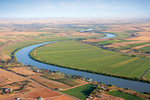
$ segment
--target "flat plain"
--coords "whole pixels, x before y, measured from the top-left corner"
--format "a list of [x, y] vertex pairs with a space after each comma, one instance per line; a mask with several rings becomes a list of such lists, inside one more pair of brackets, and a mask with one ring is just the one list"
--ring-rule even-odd
[[71, 68], [75, 68], [87, 70], [90, 70], [94, 72], [103, 72], [108, 73], [121, 75], [126, 76], [135, 77], [139, 77], [147, 70], [148, 70], [150, 62], [148, 61], [150, 60], [149, 58], [135, 57], [124, 56], [120, 53], [115, 52], [101, 49], [101, 48], [87, 44], [76, 41], [65, 41], [61, 42], [49, 44], [36, 50], [35, 55], [36, 55], [36, 59], [42, 60], [46, 60], [47, 62], [54, 63], [54, 64], [66, 66]]

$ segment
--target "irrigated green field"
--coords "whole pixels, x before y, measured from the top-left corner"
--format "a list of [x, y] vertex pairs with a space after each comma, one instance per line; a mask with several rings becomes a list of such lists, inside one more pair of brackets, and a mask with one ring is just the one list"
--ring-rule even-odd
[[82, 100], [86, 100], [86, 99], [89, 95], [96, 87], [93, 86], [93, 84], [85, 84], [87, 85], [80, 86], [69, 90], [63, 91], [61, 92], [63, 92], [70, 95], [78, 98]]
[[145, 100], [145, 99], [138, 97], [128, 94], [121, 92], [115, 91], [111, 91], [107, 93], [110, 95], [117, 96], [117, 97], [124, 98], [126, 100]]
[[150, 69], [146, 74], [144, 78], [149, 79], [150, 81]]
[[142, 48], [139, 49], [142, 50], [147, 53], [150, 53], [150, 46], [146, 46]]
[[[88, 70], [101, 73], [101, 72], [115, 74], [124, 76], [135, 77], [140, 77], [150, 66], [150, 59], [148, 58], [133, 57], [125, 56], [117, 52], [110, 51], [104, 50], [95, 46], [94, 46], [87, 44], [82, 43], [77, 41], [62, 41], [64, 42], [59, 42], [47, 45], [43, 47], [40, 47], [35, 53], [37, 57], [41, 58], [41, 60], [45, 60], [51, 63], [54, 63], [58, 65], [62, 65], [67, 67], [79, 69]], [[32, 54], [33, 56], [33, 51]]]
[[19, 48], [20, 48], [31, 45], [35, 44], [40, 43], [40, 41], [30, 40], [26, 41], [23, 41], [15, 43], [11, 45], [6, 46], [2, 51], [4, 55], [5, 56], [9, 56], [7, 57], [11, 56], [11, 53], [15, 50]]

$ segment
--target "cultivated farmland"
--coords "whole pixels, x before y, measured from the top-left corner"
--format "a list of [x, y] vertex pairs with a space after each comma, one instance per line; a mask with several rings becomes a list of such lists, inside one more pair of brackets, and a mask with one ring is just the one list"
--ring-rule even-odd
[[107, 93], [110, 95], [111, 95], [123, 98], [126, 100], [145, 100], [145, 99], [138, 97], [128, 94], [121, 92], [115, 91], [111, 91]]
[[37, 60], [46, 61], [46, 63], [61, 65], [71, 68], [85, 70], [89, 70], [89, 71], [101, 73], [101, 72], [124, 76], [131, 77], [139, 77], [148, 69], [150, 64], [149, 60], [150, 60], [149, 58], [133, 57], [128, 56], [124, 56], [120, 53], [115, 52], [111, 51], [104, 50], [95, 46], [94, 46], [76, 41], [62, 41], [64, 42], [59, 42], [51, 44], [49, 44], [43, 47], [38, 48], [35, 53], [35, 56], [32, 50], [31, 55], [31, 56], [35, 58]]
[[63, 92], [70, 95], [78, 98], [82, 100], [86, 100], [86, 99], [89, 95], [96, 87], [95, 88], [93, 84], [85, 84], [87, 85], [80, 86], [69, 90], [63, 91], [61, 92]]

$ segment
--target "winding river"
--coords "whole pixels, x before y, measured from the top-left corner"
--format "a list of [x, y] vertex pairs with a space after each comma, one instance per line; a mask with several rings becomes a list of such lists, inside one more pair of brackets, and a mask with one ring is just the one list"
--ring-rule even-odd
[[[47, 42], [43, 43], [30, 46], [26, 47], [22, 49], [17, 52], [16, 53], [15, 55], [18, 61], [24, 63], [22, 64], [37, 66], [39, 68], [45, 68], [51, 70], [59, 71], [69, 74], [74, 75], [72, 74], [77, 75], [79, 75], [84, 76], [88, 78], [91, 78], [93, 81], [102, 82], [105, 84], [112, 84], [118, 87], [127, 88], [129, 88], [135, 90], [139, 92], [150, 92], [150, 84], [146, 83], [139, 82], [135, 81], [133, 81], [122, 79], [111, 77], [100, 75], [90, 73], [79, 71], [74, 70], [70, 69], [63, 68], [50, 65], [49, 65], [42, 63], [36, 61], [30, 58], [29, 55], [30, 51], [31, 51], [35, 48], [39, 46], [44, 45], [50, 43], [57, 42], [59, 41], [54, 41], [50, 42]], [[104, 39], [109, 38], [116, 37], [116, 35], [108, 33], [104, 33], [106, 34], [106, 37], [102, 38], [99, 39]]]

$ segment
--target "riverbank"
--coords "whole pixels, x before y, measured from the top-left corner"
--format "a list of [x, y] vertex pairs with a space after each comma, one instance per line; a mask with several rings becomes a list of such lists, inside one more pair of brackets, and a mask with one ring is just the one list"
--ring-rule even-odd
[[42, 63], [38, 62], [34, 60], [29, 57], [29, 53], [34, 49], [45, 44], [48, 44], [48, 42], [40, 44], [39, 44], [27, 47], [22, 49], [18, 51], [15, 55], [18, 61], [28, 65], [32, 65], [37, 66], [40, 68], [45, 68], [57, 71], [59, 71], [69, 74], [73, 75], [73, 74], [77, 75], [81, 75], [93, 79], [93, 81], [102, 82], [105, 84], [113, 84], [118, 87], [128, 88], [141, 92], [150, 92], [148, 88], [146, 88], [150, 86], [150, 85], [146, 83], [143, 83], [135, 81], [130, 81], [122, 79], [110, 77], [105, 76], [96, 74], [88, 73], [81, 71], [68, 69], [60, 67], [56, 67], [51, 65], [49, 65]]

